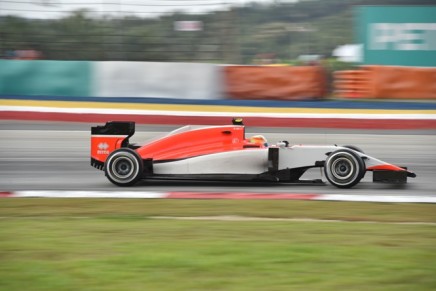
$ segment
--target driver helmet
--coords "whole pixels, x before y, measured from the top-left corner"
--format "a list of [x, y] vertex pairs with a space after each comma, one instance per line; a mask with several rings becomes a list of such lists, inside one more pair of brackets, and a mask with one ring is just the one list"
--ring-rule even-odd
[[268, 145], [267, 140], [263, 135], [255, 135], [251, 137], [250, 136], [249, 142], [251, 143], [258, 144], [266, 146]]
[[243, 120], [244, 119], [237, 117], [239, 118], [233, 118], [232, 120], [232, 124], [235, 125], [244, 125]]

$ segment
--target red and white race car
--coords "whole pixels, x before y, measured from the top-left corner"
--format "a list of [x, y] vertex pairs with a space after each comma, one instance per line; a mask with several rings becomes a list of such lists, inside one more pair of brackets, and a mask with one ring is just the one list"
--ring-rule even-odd
[[261, 181], [282, 182], [299, 182], [301, 177], [308, 169], [318, 167], [324, 169], [325, 176], [330, 183], [340, 188], [349, 188], [359, 183], [367, 171], [373, 171], [373, 182], [407, 183], [407, 177], [416, 177], [416, 175], [404, 168], [377, 159], [366, 154], [358, 148], [353, 146], [321, 145], [290, 145], [285, 141], [269, 146], [263, 136], [245, 137], [245, 127], [240, 119], [234, 119], [232, 125], [214, 126], [185, 126], [175, 130], [162, 137], [140, 146], [129, 144], [129, 138], [135, 133], [135, 123], [119, 121], [108, 122], [103, 126], [91, 127], [91, 165], [96, 168], [102, 170], [111, 182], [119, 186], [130, 186], [142, 179], [175, 179]]

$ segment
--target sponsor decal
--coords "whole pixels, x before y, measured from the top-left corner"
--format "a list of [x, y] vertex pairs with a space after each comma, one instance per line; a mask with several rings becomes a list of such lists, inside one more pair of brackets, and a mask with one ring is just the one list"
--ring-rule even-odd
[[109, 149], [108, 151], [109, 146], [106, 142], [103, 142], [99, 143], [97, 147], [98, 147], [97, 154], [103, 154], [108, 155], [109, 153]]
[[436, 50], [436, 23], [372, 23], [369, 29], [370, 37], [369, 50], [385, 50], [420, 51], [432, 51]]

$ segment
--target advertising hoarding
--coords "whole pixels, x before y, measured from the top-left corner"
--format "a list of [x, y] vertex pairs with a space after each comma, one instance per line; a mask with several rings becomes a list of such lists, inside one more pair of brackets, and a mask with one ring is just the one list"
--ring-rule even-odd
[[356, 28], [357, 42], [363, 44], [363, 64], [382, 65], [415, 66], [432, 67], [436, 67], [436, 6], [362, 6], [356, 8]]

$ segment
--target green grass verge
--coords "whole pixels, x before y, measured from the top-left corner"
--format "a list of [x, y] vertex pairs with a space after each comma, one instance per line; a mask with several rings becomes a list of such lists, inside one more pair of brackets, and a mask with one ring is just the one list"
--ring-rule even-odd
[[49, 217], [56, 216], [69, 217], [73, 216], [94, 217], [133, 217], [168, 216], [208, 216], [231, 215], [258, 217], [287, 218], [306, 218], [360, 221], [399, 222], [436, 222], [436, 204], [380, 203], [334, 202], [279, 200], [200, 200], [178, 199], [173, 200], [159, 199], [68, 199], [41, 199], [37, 198], [23, 199], [10, 198], [12, 199], [2, 199], [0, 205], [0, 216], [7, 217], [30, 217], [37, 216]]
[[413, 221], [435, 222], [435, 206], [428, 204], [395, 204], [286, 201], [154, 200], [53, 199], [1, 199], [0, 211], [0, 290], [412, 290], [435, 290], [436, 283], [436, 226], [382, 223], [315, 222], [227, 221], [186, 221], [149, 219], [149, 216], [237, 215], [271, 217], [365, 220], [388, 222]]

